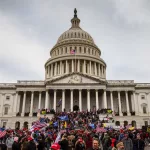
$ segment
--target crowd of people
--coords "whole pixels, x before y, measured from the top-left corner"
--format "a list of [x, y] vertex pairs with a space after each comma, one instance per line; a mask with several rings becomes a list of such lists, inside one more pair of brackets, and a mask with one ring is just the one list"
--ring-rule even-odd
[[47, 118], [47, 115], [43, 118], [38, 118], [36, 122], [33, 122], [31, 130], [26, 128], [20, 129], [8, 129], [6, 130], [3, 128], [0, 134], [0, 146], [1, 150], [144, 150], [145, 146], [150, 144], [150, 135], [147, 131], [136, 129], [130, 131], [127, 127], [116, 130], [112, 127], [104, 127], [103, 121], [99, 119], [99, 115], [94, 111], [89, 111], [91, 112], [85, 111], [87, 112], [63, 112], [55, 113], [52, 119]]

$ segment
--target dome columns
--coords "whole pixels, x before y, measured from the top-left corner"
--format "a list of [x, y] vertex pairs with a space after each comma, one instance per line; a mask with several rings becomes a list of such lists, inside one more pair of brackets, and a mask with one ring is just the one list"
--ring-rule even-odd
[[46, 68], [46, 80], [52, 79], [56, 78], [65, 74], [73, 73], [75, 72], [82, 73], [87, 75], [92, 76], [96, 78], [106, 79], [106, 66], [104, 64], [89, 60], [85, 59], [78, 59], [72, 58], [74, 59], [67, 59], [67, 60], [56, 61], [47, 65]]

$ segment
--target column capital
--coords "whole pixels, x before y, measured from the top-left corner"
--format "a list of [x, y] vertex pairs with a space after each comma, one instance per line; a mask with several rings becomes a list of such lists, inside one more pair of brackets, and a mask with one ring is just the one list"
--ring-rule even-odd
[[31, 92], [33, 95], [35, 91], [31, 91]]
[[23, 91], [24, 93], [25, 95], [27, 91]]
[[98, 92], [98, 89], [95, 89], [96, 92]]
[[82, 89], [79, 89], [79, 91], [82, 91]]
[[39, 94], [43, 93], [41, 92], [43, 91], [39, 91]]

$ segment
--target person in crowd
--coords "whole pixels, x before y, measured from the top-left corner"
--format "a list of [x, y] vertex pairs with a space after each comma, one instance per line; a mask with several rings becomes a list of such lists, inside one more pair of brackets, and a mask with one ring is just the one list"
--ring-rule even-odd
[[[124, 147], [124, 146], [123, 142], [120, 142], [116, 145], [117, 149], [118, 150], [125, 150]], [[113, 150], [114, 150], [114, 149], [113, 148]], [[116, 149], [115, 148], [115, 150], [116, 150]]]
[[35, 142], [34, 142], [32, 137], [28, 137], [28, 141], [27, 150], [36, 150], [36, 146]]
[[89, 148], [89, 150], [102, 150], [104, 149], [100, 146], [99, 141], [98, 139], [94, 138], [92, 142], [92, 148]]
[[62, 137], [61, 141], [59, 141], [59, 145], [60, 145], [62, 150], [68, 150], [69, 146], [68, 139], [67, 140], [67, 135], [65, 133]]
[[143, 140], [141, 138], [139, 133], [138, 132], [137, 137], [134, 141], [133, 144], [133, 150], [144, 150], [145, 144]]
[[11, 134], [10, 134], [6, 141], [7, 150], [12, 150], [12, 146], [14, 142], [14, 140]]
[[56, 143], [54, 143], [53, 145], [52, 143], [51, 150], [60, 150], [60, 145]]
[[109, 148], [111, 145], [111, 140], [109, 135], [107, 134], [109, 133], [105, 133], [104, 136], [103, 141], [102, 139], [103, 150], [109, 150]]
[[[38, 139], [37, 149], [40, 150], [44, 150], [45, 148], [45, 142], [43, 141], [41, 135]], [[47, 150], [49, 150], [48, 148]], [[50, 148], [50, 147], [49, 146], [49, 148]]]
[[18, 137], [14, 137], [14, 142], [12, 146], [12, 150], [19, 150], [19, 148]]
[[76, 143], [75, 146], [75, 150], [85, 150], [86, 149], [86, 145], [83, 139], [81, 138], [79, 138]]
[[124, 139], [122, 141], [124, 146], [124, 150], [133, 150], [133, 145], [132, 141], [128, 136], [128, 134], [126, 132]]

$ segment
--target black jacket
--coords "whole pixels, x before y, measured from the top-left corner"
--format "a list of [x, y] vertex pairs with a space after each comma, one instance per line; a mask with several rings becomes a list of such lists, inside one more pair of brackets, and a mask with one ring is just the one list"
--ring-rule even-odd
[[59, 142], [59, 146], [60, 145], [62, 150], [68, 150], [68, 146], [69, 144], [67, 139], [63, 139], [63, 140]]
[[27, 146], [27, 150], [36, 150], [36, 145], [33, 140], [29, 142]]
[[141, 139], [136, 139], [135, 141], [134, 139], [133, 146], [133, 150], [144, 150], [145, 144], [143, 140]]
[[19, 143], [18, 142], [14, 142], [12, 146], [12, 150], [19, 150]]

